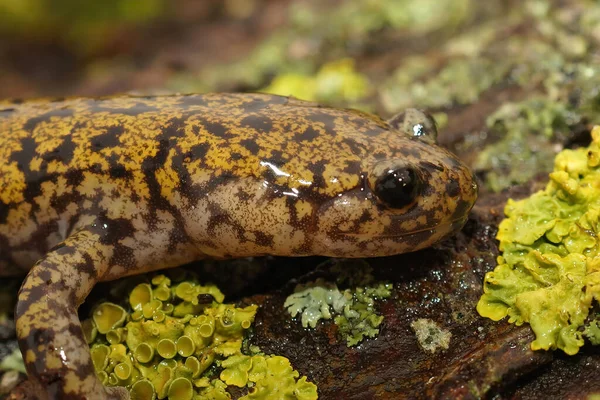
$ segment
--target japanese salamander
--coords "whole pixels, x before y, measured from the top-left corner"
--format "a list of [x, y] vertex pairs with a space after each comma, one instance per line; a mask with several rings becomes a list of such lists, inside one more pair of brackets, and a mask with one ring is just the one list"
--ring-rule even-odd
[[28, 274], [19, 293], [15, 316], [18, 339], [32, 387], [39, 398], [87, 399], [128, 398], [125, 388], [106, 389], [96, 377], [76, 310], [96, 283], [203, 259], [268, 255], [354, 257], [386, 256], [425, 248], [463, 226], [478, 193], [470, 170], [452, 154], [434, 144], [435, 123], [415, 109], [387, 121], [358, 111], [329, 108], [291, 98], [257, 94], [211, 94], [203, 95], [0, 102], [0, 276]]

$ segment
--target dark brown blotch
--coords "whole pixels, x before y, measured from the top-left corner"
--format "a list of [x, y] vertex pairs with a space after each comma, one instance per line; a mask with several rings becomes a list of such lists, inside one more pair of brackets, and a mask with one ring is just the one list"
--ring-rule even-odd
[[286, 163], [288, 159], [288, 155], [283, 152], [279, 150], [272, 150], [270, 155], [268, 157], [264, 157], [262, 161], [267, 162], [271, 164], [276, 166], [281, 167]]
[[[10, 207], [2, 202], [0, 202], [0, 224], [5, 224], [10, 210]], [[4, 243], [8, 242], [4, 236], [0, 235], [0, 241], [1, 239]]]
[[327, 184], [323, 176], [327, 163], [325, 160], [316, 160], [307, 164], [307, 169], [313, 173], [313, 179], [311, 187], [324, 188]]
[[421, 151], [421, 150], [411, 145], [406, 145], [408, 146], [403, 146], [398, 148], [397, 151], [404, 156], [409, 157], [411, 157], [415, 159], [419, 159], [424, 156]]
[[[354, 140], [347, 138], [346, 138], [341, 141], [350, 149], [350, 150], [353, 154], [357, 155], [361, 155], [365, 153], [365, 148], [362, 144], [358, 143]], [[382, 157], [378, 157], [381, 158], [385, 157], [385, 153]], [[379, 158], [377, 157], [377, 156], [374, 157]]]
[[233, 136], [229, 129], [226, 126], [219, 122], [215, 122], [206, 120], [202, 120], [202, 124], [209, 133], [210, 134], [216, 136], [220, 138], [228, 139]]
[[56, 109], [35, 117], [30, 118], [23, 126], [23, 129], [27, 131], [32, 132], [40, 123], [49, 122], [53, 117], [64, 118], [72, 117], [74, 114], [74, 110], [67, 108], [59, 108], [61, 109]]
[[123, 115], [136, 117], [146, 113], [154, 112], [158, 112], [159, 110], [157, 107], [149, 105], [148, 103], [143, 102], [139, 102], [130, 107], [124, 108], [113, 108], [107, 107], [100, 105], [96, 105], [92, 106], [92, 112], [96, 113], [105, 112], [115, 115]]
[[242, 119], [240, 123], [241, 127], [248, 127], [259, 131], [265, 133], [272, 131], [273, 125], [272, 120], [268, 117], [264, 115], [259, 114], [257, 115], [250, 115]]
[[[206, 142], [201, 142], [191, 147], [190, 151], [184, 158], [184, 162], [189, 162], [193, 160], [200, 160], [204, 161], [206, 159], [206, 155], [211, 147], [210, 143]], [[188, 161], [187, 157], [191, 157]]]
[[310, 142], [317, 138], [321, 135], [321, 132], [317, 131], [317, 130], [310, 126], [298, 135], [296, 137], [297, 140], [301, 142], [306, 141]]
[[274, 235], [268, 234], [262, 231], [257, 230], [253, 231], [253, 232], [256, 238], [256, 242], [259, 246], [268, 247], [270, 248], [273, 247], [274, 241]]
[[236, 238], [241, 241], [245, 241], [244, 234], [245, 230], [237, 221], [231, 218], [230, 214], [221, 207], [221, 206], [214, 202], [208, 202], [208, 212], [210, 216], [208, 225], [207, 230], [210, 235], [214, 234], [216, 228], [221, 225], [226, 225], [230, 227], [234, 230]]
[[110, 163], [109, 173], [110, 177], [116, 179], [124, 179], [129, 178], [132, 176], [132, 172], [122, 165], [114, 162]]
[[23, 193], [26, 201], [32, 203], [33, 207], [32, 212], [38, 211], [38, 207], [33, 199], [42, 193], [42, 184], [44, 181], [53, 180], [56, 178], [56, 174], [47, 174], [47, 162], [43, 162], [39, 170], [32, 170], [30, 165], [31, 159], [37, 154], [37, 145], [35, 141], [32, 137], [26, 137], [21, 140], [22, 149], [12, 153], [10, 159], [17, 163], [17, 167], [23, 172], [26, 180], [26, 187]]
[[372, 156], [374, 159], [379, 161], [388, 158], [388, 154], [385, 152], [379, 151], [372, 153]]
[[446, 191], [447, 195], [451, 197], [455, 197], [459, 195], [460, 193], [460, 187], [459, 183], [455, 180], [454, 179], [450, 179], [446, 184]]
[[179, 101], [178, 102], [179, 105], [184, 107], [199, 106], [207, 107], [209, 104], [206, 97], [202, 95], [183, 95], [185, 96], [181, 96]]
[[82, 253], [82, 257], [84, 261], [79, 263], [75, 266], [76, 271], [80, 272], [85, 273], [95, 280], [97, 276], [98, 269], [90, 255], [86, 253]]
[[236, 179], [236, 177], [230, 173], [225, 172], [219, 175], [214, 175], [210, 176], [209, 180], [203, 185], [204, 193], [210, 193], [222, 185], [224, 185], [231, 181]]
[[[174, 137], [181, 137], [185, 135], [185, 129], [188, 118], [185, 114], [183, 117], [175, 117], [171, 118], [168, 122], [161, 127], [161, 131], [160, 140], [167, 140]], [[198, 133], [198, 127], [193, 125], [192, 129], [195, 128], [194, 132]]]
[[173, 228], [169, 233], [169, 244], [167, 250], [169, 254], [173, 254], [177, 250], [178, 246], [182, 244], [189, 243], [190, 239], [184, 228], [182, 224], [175, 224]]
[[260, 151], [260, 147], [255, 140], [251, 139], [245, 139], [240, 141], [240, 145], [244, 147], [253, 155], [258, 155], [259, 151]]
[[65, 175], [64, 175], [66, 179], [67, 185], [72, 186], [75, 188], [83, 182], [84, 176], [81, 170], [70, 169], [72, 170], [67, 171]]
[[445, 158], [445, 164], [450, 166], [450, 168], [460, 170], [458, 169], [463, 169], [464, 167], [462, 164], [456, 157], [452, 156], [449, 155], [449, 156]]
[[473, 204], [470, 202], [464, 200], [460, 200], [452, 216], [452, 219], [455, 220], [460, 219], [467, 216]]
[[236, 193], [235, 192], [235, 197], [241, 202], [246, 202], [248, 201], [253, 197], [241, 188], [240, 187]]
[[444, 167], [438, 164], [433, 163], [429, 161], [420, 161], [419, 164], [424, 170], [428, 170], [428, 171], [432, 170], [436, 170], [442, 172], [444, 171]]
[[188, 170], [185, 165], [192, 160], [193, 153], [189, 152], [185, 154], [182, 154], [181, 151], [177, 151], [172, 159], [173, 169], [176, 172], [180, 182], [179, 187], [180, 192], [187, 198], [194, 201], [197, 201], [196, 188], [192, 180]]
[[65, 135], [61, 143], [54, 151], [44, 154], [43, 160], [47, 163], [53, 160], [56, 160], [65, 164], [66, 165], [70, 164], [73, 159], [75, 150], [77, 147], [76, 143], [74, 143], [72, 139], [72, 135]]
[[372, 215], [370, 211], [365, 209], [359, 218], [358, 221], [359, 224], [363, 224], [370, 221], [372, 219]]
[[132, 270], [136, 266], [135, 257], [133, 249], [120, 243], [113, 244], [113, 253], [109, 262], [109, 265], [113, 266], [118, 265], [128, 270]]
[[345, 161], [345, 165], [342, 171], [351, 174], [359, 174], [361, 171], [361, 162], [356, 160]]
[[288, 99], [287, 97], [272, 95], [256, 95], [251, 98], [252, 99], [247, 101], [248, 97], [243, 95], [230, 95], [233, 97], [245, 100], [238, 107], [246, 113], [254, 113], [262, 110], [272, 105], [279, 105], [287, 103]]
[[105, 148], [109, 148], [119, 146], [120, 142], [119, 137], [124, 131], [124, 127], [119, 125], [115, 125], [107, 128], [105, 133], [101, 135], [94, 137], [91, 142], [92, 150], [97, 152]]
[[325, 129], [327, 133], [335, 132], [335, 121], [338, 117], [338, 116], [335, 110], [324, 108], [317, 108], [306, 114], [305, 118], [310, 121], [322, 124]]
[[51, 206], [55, 209], [58, 214], [62, 214], [66, 210], [69, 205], [74, 203], [77, 204], [82, 200], [83, 196], [80, 195], [78, 191], [68, 191], [58, 196], [54, 196], [51, 200]]
[[[77, 368], [73, 370], [78, 377], [83, 380], [90, 376], [90, 375], [95, 374], [95, 371], [92, 363], [85, 364], [77, 363]], [[81, 342], [86, 343], [85, 337], [84, 337], [82, 329], [80, 325], [69, 324], [65, 331], [72, 337], [77, 337]]]
[[124, 218], [117, 218], [113, 219], [106, 217], [100, 217], [98, 223], [99, 227], [103, 230], [100, 241], [104, 244], [115, 244], [124, 238], [133, 236], [135, 232], [135, 229], [131, 220]]

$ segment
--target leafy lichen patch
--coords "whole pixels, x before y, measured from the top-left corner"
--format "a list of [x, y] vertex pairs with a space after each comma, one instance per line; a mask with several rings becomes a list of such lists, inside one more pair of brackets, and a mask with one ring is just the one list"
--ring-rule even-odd
[[509, 322], [519, 325], [529, 322], [537, 338], [530, 344], [533, 350], [561, 349], [568, 354], [576, 354], [584, 343], [582, 328], [586, 326], [585, 333], [593, 343], [597, 342], [598, 332], [596, 318], [586, 323], [592, 301], [600, 299], [600, 259], [598, 237], [600, 229], [600, 126], [592, 129], [592, 142], [589, 147], [563, 151], [557, 155], [549, 182], [545, 189], [519, 201], [509, 200], [505, 208], [506, 217], [500, 225], [497, 237], [502, 255], [498, 257], [498, 265], [495, 270], [486, 274], [483, 293], [476, 308], [482, 316], [497, 320], [509, 316]]
[[375, 307], [377, 300], [389, 298], [391, 294], [392, 284], [385, 282], [375, 282], [370, 272], [371, 268], [367, 263], [362, 261], [355, 265], [350, 260], [335, 265], [334, 269], [340, 272], [338, 283], [342, 284], [347, 280], [351, 287], [344, 290], [338, 289], [338, 284], [320, 279], [296, 286], [294, 293], [287, 297], [284, 305], [292, 317], [301, 316], [301, 323], [304, 328], [315, 328], [320, 320], [333, 319], [338, 328], [339, 333], [346, 342], [347, 346], [355, 346], [367, 338], [375, 338], [379, 333], [379, 329], [384, 317], [378, 313]]
[[126, 386], [134, 399], [230, 399], [229, 386], [247, 388], [248, 394], [240, 398], [245, 400], [279, 398], [308, 400], [317, 398], [317, 388], [292, 367], [288, 359], [280, 356], [255, 353], [248, 355], [242, 352], [242, 342], [251, 328], [258, 307], [254, 305], [243, 307], [222, 303], [224, 296], [215, 285], [201, 285], [195, 278], [173, 282], [166, 275], [157, 275], [148, 283], [141, 283], [134, 287], [121, 305], [105, 302], [98, 305], [92, 310], [92, 318], [82, 322], [91, 348], [91, 356], [98, 376], [106, 386]]

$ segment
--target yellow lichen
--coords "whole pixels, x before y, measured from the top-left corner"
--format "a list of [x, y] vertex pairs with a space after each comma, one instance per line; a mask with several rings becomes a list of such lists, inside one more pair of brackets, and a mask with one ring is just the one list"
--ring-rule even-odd
[[269, 399], [280, 395], [287, 399], [297, 399], [308, 400], [317, 398], [316, 386], [309, 382], [290, 366], [289, 360], [280, 356], [248, 355], [242, 353], [242, 340], [253, 323], [258, 306], [252, 305], [243, 308], [221, 303], [225, 297], [215, 285], [202, 286], [194, 278], [173, 283], [166, 275], [157, 275], [148, 283], [137, 284], [123, 303], [129, 306], [129, 311], [114, 303], [103, 303], [93, 309], [91, 318], [83, 323], [86, 337], [90, 338], [92, 359], [98, 376], [103, 384], [110, 386], [124, 386], [128, 388], [133, 399], [157, 399], [189, 400], [193, 398], [212, 399], [230, 399], [227, 386], [248, 387], [250, 392], [241, 399]]
[[301, 99], [328, 102], [341, 99], [352, 102], [355, 102], [367, 96], [370, 92], [370, 86], [367, 78], [359, 73], [355, 69], [354, 60], [347, 58], [323, 65], [319, 71], [313, 76], [295, 73], [282, 74], [275, 78], [268, 87], [264, 88], [264, 92], [288, 96], [293, 96]]
[[[598, 164], [600, 153], [600, 127], [595, 127], [592, 132], [592, 142], [588, 148], [562, 151], [555, 159], [555, 167], [546, 188], [521, 201], [509, 200], [505, 208], [506, 219], [499, 226], [498, 238], [502, 252], [495, 270], [486, 274], [483, 294], [476, 308], [482, 316], [497, 320], [509, 316], [509, 322], [519, 325], [529, 323], [537, 336], [531, 345], [532, 349], [561, 349], [568, 354], [575, 354], [584, 343], [582, 329], [593, 301], [600, 299], [600, 258], [598, 236], [600, 229], [600, 171]], [[597, 329], [588, 327], [584, 333], [595, 342]]]

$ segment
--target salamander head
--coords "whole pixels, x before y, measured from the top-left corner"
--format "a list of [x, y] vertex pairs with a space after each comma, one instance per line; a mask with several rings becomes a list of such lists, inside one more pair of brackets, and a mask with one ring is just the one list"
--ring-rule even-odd
[[[186, 181], [189, 203], [181, 205], [190, 235], [199, 243], [202, 252], [212, 257], [253, 256], [264, 254], [292, 256], [317, 255], [340, 257], [384, 256], [417, 250], [429, 246], [462, 227], [477, 196], [477, 188], [470, 170], [450, 153], [434, 144], [436, 131], [433, 119], [416, 110], [410, 110], [386, 122], [375, 116], [355, 111], [328, 108], [297, 100], [265, 95], [218, 95], [223, 107], [210, 109], [211, 121], [198, 121], [198, 127], [188, 127], [190, 145], [183, 142], [179, 146], [191, 149]], [[205, 132], [196, 137], [194, 131]]]
[[360, 165], [360, 171], [355, 171], [360, 179], [354, 188], [342, 192], [321, 204], [317, 212], [316, 225], [313, 247], [314, 253], [349, 257], [383, 256], [418, 250], [434, 244], [462, 227], [477, 197], [477, 186], [470, 170], [453, 155], [434, 144], [437, 134], [435, 124], [431, 118], [420, 111], [412, 109], [389, 120], [389, 129], [370, 139], [366, 155]]

